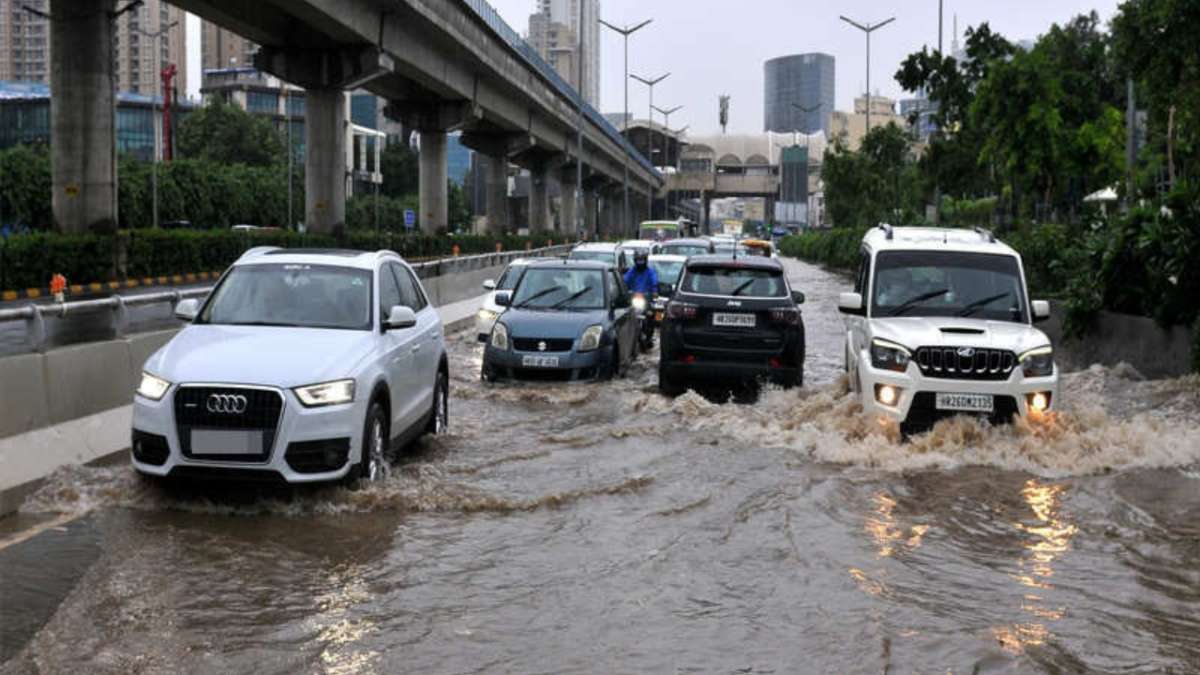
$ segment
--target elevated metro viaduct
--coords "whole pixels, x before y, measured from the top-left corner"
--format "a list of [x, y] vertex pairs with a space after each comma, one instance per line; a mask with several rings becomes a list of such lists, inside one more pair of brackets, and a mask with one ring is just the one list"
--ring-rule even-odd
[[[618, 233], [633, 229], [621, 216], [622, 188], [627, 170], [630, 189], [644, 198], [630, 201], [633, 208], [665, 183], [662, 175], [607, 121], [584, 101], [482, 0], [175, 0], [174, 4], [263, 45], [254, 62], [258, 68], [307, 89], [305, 222], [311, 231], [337, 231], [345, 220], [344, 144], [344, 91], [361, 87], [389, 100], [388, 114], [420, 132], [420, 224], [427, 233], [446, 228], [448, 217], [446, 133], [461, 130], [463, 143], [490, 158], [488, 218], [494, 233], [510, 230], [503, 197], [508, 162], [528, 169], [534, 178], [530, 198], [530, 232], [545, 232], [551, 225], [547, 182], [562, 182], [562, 223], [576, 222], [575, 184], [577, 163], [584, 164], [583, 194], [586, 231]], [[118, 0], [53, 0], [52, 31], [53, 210], [59, 228], [69, 232], [111, 228], [118, 223], [111, 50]], [[645, 218], [644, 207], [631, 213], [633, 223]], [[583, 152], [578, 151], [577, 131], [582, 126]]]

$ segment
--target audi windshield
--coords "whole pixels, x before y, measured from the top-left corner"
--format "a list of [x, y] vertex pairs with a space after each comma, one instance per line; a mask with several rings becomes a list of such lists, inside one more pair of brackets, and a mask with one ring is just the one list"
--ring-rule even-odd
[[366, 330], [371, 328], [372, 277], [369, 270], [323, 265], [295, 264], [255, 264], [234, 267], [224, 278], [195, 322], [202, 324], [268, 326]]
[[975, 253], [912, 251], [880, 253], [876, 258], [872, 305], [872, 317], [956, 317], [1027, 323], [1026, 297], [1017, 258], [1013, 256]]

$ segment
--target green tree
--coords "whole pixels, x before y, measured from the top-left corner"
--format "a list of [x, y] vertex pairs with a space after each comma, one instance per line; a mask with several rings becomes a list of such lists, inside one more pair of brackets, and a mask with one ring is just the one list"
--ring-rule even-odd
[[45, 146], [35, 147], [20, 145], [0, 151], [0, 226], [6, 225], [36, 229], [49, 229], [53, 223], [51, 204], [52, 184], [49, 154]]
[[419, 175], [418, 154], [408, 145], [401, 143], [388, 143], [381, 154], [381, 171], [383, 175], [382, 194], [392, 197], [403, 197], [417, 193], [419, 184]]
[[231, 104], [213, 98], [202, 108], [189, 114], [178, 129], [177, 146], [181, 158], [209, 160], [224, 164], [245, 164], [255, 166], [262, 166], [285, 163], [286, 155], [284, 145], [277, 131], [267, 119], [250, 114]]
[[873, 225], [880, 222], [905, 223], [917, 221], [922, 191], [920, 176], [909, 152], [909, 139], [906, 133], [894, 124], [873, 128], [864, 138], [859, 151], [851, 151], [841, 139], [836, 140], [832, 148], [826, 151], [822, 172], [825, 189], [826, 208], [833, 224], [840, 227]]

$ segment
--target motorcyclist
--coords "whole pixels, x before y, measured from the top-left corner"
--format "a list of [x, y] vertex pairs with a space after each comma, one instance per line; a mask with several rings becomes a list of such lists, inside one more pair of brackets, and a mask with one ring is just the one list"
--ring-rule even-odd
[[648, 264], [648, 253], [640, 250], [634, 253], [634, 266], [627, 270], [624, 276], [624, 282], [631, 293], [644, 295], [648, 304], [652, 303], [653, 298], [657, 294], [659, 281], [656, 271]]

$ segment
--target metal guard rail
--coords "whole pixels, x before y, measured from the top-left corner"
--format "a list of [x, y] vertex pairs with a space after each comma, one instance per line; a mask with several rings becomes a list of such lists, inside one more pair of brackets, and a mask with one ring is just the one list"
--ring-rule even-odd
[[[125, 336], [128, 325], [128, 307], [166, 303], [176, 304], [183, 299], [207, 296], [215, 286], [200, 288], [143, 293], [125, 296], [117, 294], [105, 298], [38, 304], [31, 303], [15, 308], [0, 308], [0, 322], [25, 321], [27, 341], [35, 352], [43, 350], [46, 338], [45, 317], [64, 318], [72, 313], [87, 310], [108, 309], [112, 311], [112, 322], [117, 337]], [[463, 256], [410, 264], [420, 279], [425, 279], [470, 270], [497, 266], [518, 258], [551, 256], [569, 252], [574, 244], [567, 244], [522, 251], [515, 251]]]

